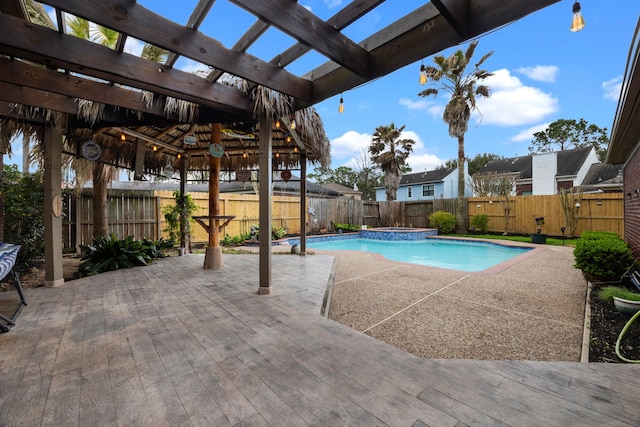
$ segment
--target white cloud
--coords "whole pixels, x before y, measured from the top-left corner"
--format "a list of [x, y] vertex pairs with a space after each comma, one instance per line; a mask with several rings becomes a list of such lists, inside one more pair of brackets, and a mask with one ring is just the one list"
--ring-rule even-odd
[[192, 60], [187, 58], [181, 58], [181, 62], [176, 68], [182, 71], [189, 73], [195, 74], [204, 75], [208, 74], [209, 68], [208, 66], [198, 62]]
[[406, 107], [410, 110], [425, 110], [434, 103], [430, 102], [423, 98], [416, 101], [406, 98], [402, 98], [399, 100], [399, 104]]
[[327, 6], [329, 9], [342, 6], [343, 1], [341, 0], [324, 0], [324, 2]]
[[618, 102], [622, 88], [622, 78], [623, 77], [619, 76], [615, 78], [602, 83], [602, 87], [604, 91], [604, 98], [612, 100]]
[[127, 53], [137, 56], [141, 56], [144, 45], [144, 43], [136, 39], [129, 37], [126, 38], [124, 50]]
[[408, 162], [412, 169], [412, 172], [429, 171], [436, 169], [439, 166], [445, 163], [442, 159], [439, 158], [435, 155], [427, 153], [419, 154], [413, 153], [408, 157]]
[[362, 149], [367, 149], [371, 141], [371, 135], [366, 133], [359, 133], [355, 131], [349, 131], [339, 137], [331, 140], [331, 155], [335, 158], [341, 158], [353, 156], [356, 153], [360, 153]]
[[503, 126], [520, 126], [538, 122], [559, 109], [558, 100], [551, 95], [531, 86], [526, 86], [516, 77], [511, 75], [505, 68], [494, 72], [493, 76], [484, 81], [492, 89], [490, 98], [479, 98], [477, 102], [479, 113], [474, 113], [474, 117], [479, 123]]
[[550, 123], [542, 123], [544, 124], [537, 125], [523, 130], [511, 138], [511, 141], [517, 142], [524, 141], [533, 141], [533, 134], [542, 131], [546, 130]]
[[534, 80], [545, 82], [554, 82], [559, 70], [558, 66], [535, 66], [533, 67], [524, 67], [516, 69], [516, 71]]

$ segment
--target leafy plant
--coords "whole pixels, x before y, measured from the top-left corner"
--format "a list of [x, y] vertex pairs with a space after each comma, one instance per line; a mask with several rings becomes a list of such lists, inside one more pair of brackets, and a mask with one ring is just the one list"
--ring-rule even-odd
[[245, 241], [250, 239], [251, 237], [250, 233], [243, 233], [243, 234], [236, 236], [231, 236], [227, 234], [225, 235], [224, 239], [221, 240], [221, 245], [224, 246], [238, 246], [242, 245]]
[[[190, 195], [184, 195], [179, 191], [174, 191], [175, 205], [167, 205], [163, 207], [162, 211], [167, 224], [164, 230], [169, 236], [169, 240], [176, 244], [180, 239], [180, 226], [183, 222], [187, 233], [190, 235], [191, 231], [192, 214], [199, 208], [193, 201]], [[186, 216], [183, 216], [183, 212], [186, 212]]]
[[432, 228], [437, 228], [439, 234], [447, 234], [453, 232], [456, 226], [456, 217], [452, 214], [448, 212], [444, 211], [436, 211], [429, 216], [429, 223]]
[[41, 173], [25, 174], [19, 172], [16, 165], [4, 165], [0, 188], [3, 197], [4, 211], [4, 241], [21, 246], [17, 261], [21, 264], [42, 256], [44, 252], [44, 187]]
[[[277, 240], [283, 237], [287, 234], [287, 230], [283, 227], [272, 226], [272, 240]], [[256, 237], [259, 238], [259, 225], [255, 224], [251, 226], [254, 231], [255, 229]]]
[[595, 234], [587, 234], [586, 238], [581, 237], [576, 243], [574, 251], [575, 267], [582, 270], [584, 276], [591, 282], [598, 282], [619, 281], [632, 265], [634, 261], [631, 250], [626, 243], [616, 235], [611, 236], [608, 232], [599, 235]]
[[334, 222], [333, 225], [336, 231], [337, 230], [341, 230], [344, 232], [349, 232], [358, 231], [361, 227], [358, 225], [352, 224], [340, 223]]
[[473, 216], [470, 222], [471, 227], [477, 232], [486, 233], [488, 229], [489, 216], [486, 214], [478, 214]]
[[610, 302], [613, 301], [613, 297], [615, 297], [633, 301], [640, 301], [640, 293], [635, 292], [626, 288], [618, 286], [606, 286], [598, 291], [598, 296], [601, 300]]
[[81, 277], [93, 275], [122, 268], [131, 268], [135, 266], [140, 266], [147, 265], [155, 259], [164, 257], [163, 249], [170, 245], [174, 244], [164, 240], [154, 241], [146, 239], [139, 241], [134, 240], [131, 236], [121, 240], [117, 239], [116, 235], [112, 233], [109, 237], [94, 238], [91, 245], [80, 245], [85, 254], [82, 259], [75, 277]]

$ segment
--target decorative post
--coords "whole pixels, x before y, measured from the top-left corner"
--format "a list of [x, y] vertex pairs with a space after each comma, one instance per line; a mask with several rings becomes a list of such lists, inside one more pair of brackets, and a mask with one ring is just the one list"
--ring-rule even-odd
[[258, 295], [267, 295], [271, 293], [271, 231], [272, 201], [271, 187], [272, 179], [272, 120], [263, 113], [260, 119], [259, 150], [259, 228], [259, 284]]
[[[219, 216], [219, 196], [220, 184], [219, 180], [220, 174], [220, 157], [209, 156], [210, 173], [209, 182], [209, 243], [205, 253], [204, 269], [219, 269], [223, 268], [222, 249], [220, 245], [220, 239], [218, 223], [215, 217]], [[212, 124], [211, 139], [212, 144], [221, 144], [221, 123]]]
[[62, 134], [50, 126], [45, 125], [44, 136], [45, 157], [44, 162], [44, 222], [45, 230], [44, 234], [45, 252], [45, 275], [44, 286], [49, 287], [55, 287], [64, 284], [62, 253], [63, 244], [62, 239], [61, 161], [62, 147]]

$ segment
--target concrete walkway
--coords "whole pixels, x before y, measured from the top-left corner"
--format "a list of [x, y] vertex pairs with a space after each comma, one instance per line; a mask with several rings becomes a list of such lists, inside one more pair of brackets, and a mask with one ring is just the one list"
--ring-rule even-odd
[[[254, 255], [225, 255], [223, 270], [202, 270], [203, 256], [192, 255], [161, 260], [150, 266], [112, 272], [70, 282], [59, 288], [34, 288], [26, 290], [27, 305], [10, 332], [0, 335], [0, 426], [293, 426], [316, 425], [339, 426], [637, 426], [640, 422], [640, 369], [635, 365], [564, 362], [499, 361], [427, 359], [417, 357], [318, 314], [336, 261], [333, 256], [273, 256], [273, 295], [258, 296], [258, 258]], [[17, 296], [7, 293], [0, 295], [0, 308], [13, 302]]]

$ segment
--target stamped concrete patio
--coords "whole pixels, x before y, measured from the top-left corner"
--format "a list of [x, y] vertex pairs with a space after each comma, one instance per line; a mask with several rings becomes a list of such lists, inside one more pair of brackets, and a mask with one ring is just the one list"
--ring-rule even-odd
[[[203, 258], [199, 254], [160, 260], [151, 266], [113, 272], [69, 282], [57, 289], [36, 288], [26, 290], [28, 303], [11, 332], [0, 335], [0, 425], [84, 426], [89, 425], [165, 426], [206, 425], [298, 426], [302, 425], [477, 426], [638, 425], [640, 421], [640, 372], [638, 366], [571, 362], [450, 360], [420, 358], [320, 315], [323, 298], [336, 266], [335, 256], [273, 256], [273, 295], [258, 297], [258, 258], [253, 255], [224, 255], [225, 267], [220, 271], [202, 270]], [[3, 308], [17, 297], [12, 292], [0, 295]]]

